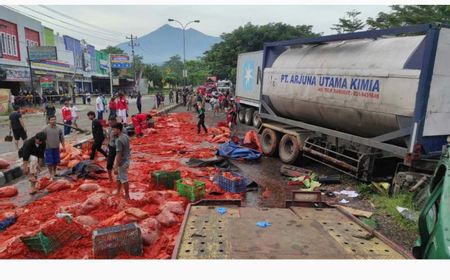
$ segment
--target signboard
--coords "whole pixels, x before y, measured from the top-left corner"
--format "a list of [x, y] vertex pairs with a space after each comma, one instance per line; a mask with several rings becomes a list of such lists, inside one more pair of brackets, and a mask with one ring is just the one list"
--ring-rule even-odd
[[40, 77], [40, 84], [42, 88], [52, 88], [53, 86], [53, 77], [49, 76], [42, 76], [44, 77]]
[[8, 112], [9, 106], [10, 96], [11, 92], [10, 89], [6, 89], [0, 88], [0, 113], [3, 113]]
[[32, 61], [40, 61], [53, 60], [57, 60], [57, 51], [55, 46], [40, 46], [38, 47], [29, 47], [28, 49], [29, 55], [29, 59]]
[[7, 66], [3, 66], [3, 68], [6, 72], [6, 81], [26, 82], [30, 82], [30, 72], [28, 68], [21, 67]]
[[118, 78], [113, 78], [113, 85], [115, 86], [119, 86], [120, 85], [119, 80]]
[[105, 70], [109, 69], [109, 64], [107, 60], [104, 60], [100, 59], [100, 67], [101, 69], [105, 69]]
[[126, 68], [130, 68], [131, 66], [128, 55], [111, 55], [111, 67], [114, 68], [122, 68], [120, 69]]
[[89, 72], [93, 71], [92, 70], [91, 61], [91, 57], [89, 53], [88, 52], [84, 52], [83, 55], [83, 67], [84, 71]]

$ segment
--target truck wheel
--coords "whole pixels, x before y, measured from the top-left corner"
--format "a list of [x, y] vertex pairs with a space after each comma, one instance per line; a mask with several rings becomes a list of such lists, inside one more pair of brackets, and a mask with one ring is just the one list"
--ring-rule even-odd
[[289, 164], [293, 164], [297, 159], [300, 151], [299, 146], [299, 144], [296, 137], [292, 135], [286, 134], [281, 138], [281, 139], [279, 147], [279, 157], [283, 163]]
[[245, 116], [246, 110], [245, 108], [241, 108], [239, 111], [238, 115], [238, 119], [240, 123], [245, 124]]
[[259, 128], [259, 126], [260, 126], [262, 122], [260, 116], [259, 117], [259, 112], [255, 110], [253, 114], [253, 126], [257, 128]]
[[277, 149], [279, 138], [276, 132], [271, 129], [267, 128], [265, 128], [262, 133], [261, 136], [261, 142], [262, 150], [265, 155], [270, 156], [274, 155]]
[[251, 126], [253, 123], [253, 115], [254, 109], [252, 108], [247, 108], [245, 112], [245, 124], [246, 124]]

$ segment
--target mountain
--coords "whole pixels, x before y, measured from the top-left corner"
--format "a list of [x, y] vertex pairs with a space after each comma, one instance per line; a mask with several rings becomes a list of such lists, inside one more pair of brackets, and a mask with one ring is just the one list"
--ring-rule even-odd
[[[150, 33], [138, 38], [139, 46], [135, 47], [135, 54], [142, 55], [144, 58], [144, 63], [162, 64], [163, 62], [168, 61], [171, 56], [178, 55], [183, 59], [183, 38], [182, 29], [166, 24]], [[203, 55], [205, 51], [209, 50], [212, 45], [221, 41], [219, 37], [210, 36], [200, 32], [192, 28], [190, 28], [185, 31], [186, 47], [186, 60], [191, 60]], [[127, 53], [131, 55], [131, 49], [129, 41], [116, 45]]]

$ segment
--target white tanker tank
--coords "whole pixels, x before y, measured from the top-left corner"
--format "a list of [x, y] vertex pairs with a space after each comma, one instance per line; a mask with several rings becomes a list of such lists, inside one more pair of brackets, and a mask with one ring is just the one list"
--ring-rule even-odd
[[338, 137], [385, 151], [393, 152], [396, 156], [403, 156], [412, 151], [415, 144], [420, 144], [423, 153], [432, 153], [440, 151], [450, 130], [448, 123], [450, 116], [450, 30], [443, 26], [419, 25], [392, 29], [361, 32], [270, 43], [265, 44], [263, 66], [264, 70], [261, 98], [262, 105], [261, 114], [263, 121], [275, 121]]

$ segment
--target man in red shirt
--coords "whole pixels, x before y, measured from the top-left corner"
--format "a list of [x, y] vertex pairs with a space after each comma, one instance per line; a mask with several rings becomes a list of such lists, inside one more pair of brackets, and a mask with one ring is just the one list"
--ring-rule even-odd
[[111, 98], [109, 104], [109, 108], [110, 112], [109, 119], [114, 118], [116, 118], [117, 112], [117, 102], [115, 96], [114, 96], [112, 97]]
[[135, 131], [136, 136], [141, 137], [143, 134], [143, 129], [149, 128], [148, 121], [152, 119], [152, 117], [150, 114], [140, 113], [141, 114], [133, 115], [132, 118], [131, 118], [134, 125]]
[[71, 130], [72, 120], [72, 114], [71, 109], [69, 106], [69, 102], [67, 99], [64, 103], [64, 105], [61, 110], [63, 121], [65, 125], [64, 126], [64, 135], [66, 135], [70, 134]]
[[120, 118], [122, 123], [127, 124], [127, 118], [128, 102], [123, 93], [120, 93], [119, 95], [119, 99], [117, 103], [117, 114], [119, 118]]

